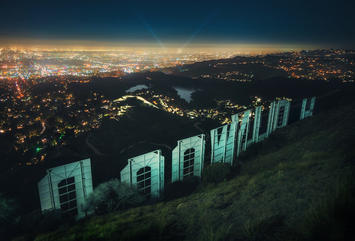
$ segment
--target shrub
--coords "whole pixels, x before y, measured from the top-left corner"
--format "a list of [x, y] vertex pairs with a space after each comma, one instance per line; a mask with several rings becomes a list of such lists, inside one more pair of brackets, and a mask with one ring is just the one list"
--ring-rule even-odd
[[89, 213], [95, 212], [97, 214], [103, 214], [136, 206], [144, 202], [145, 200], [144, 196], [138, 193], [136, 189], [131, 187], [125, 183], [121, 183], [118, 179], [114, 179], [107, 182], [100, 184], [89, 196], [86, 204], [83, 210]]
[[56, 229], [60, 226], [69, 225], [75, 223], [75, 217], [71, 216], [64, 215], [60, 209], [53, 209], [49, 210], [42, 211], [40, 210], [35, 210], [22, 216], [20, 221], [18, 227], [17, 233], [21, 232], [26, 233], [26, 236], [30, 236], [36, 233], [42, 233], [54, 231]]
[[218, 183], [223, 181], [227, 179], [231, 174], [231, 167], [229, 164], [225, 163], [215, 163], [205, 168], [202, 176], [202, 180], [204, 184], [211, 183]]
[[248, 220], [244, 225], [241, 233], [236, 234], [237, 237], [236, 240], [251, 241], [263, 241], [284, 240], [288, 240], [288, 239], [292, 240], [290, 236], [294, 237], [294, 236], [286, 225], [285, 222], [285, 216], [276, 215], [269, 217], [261, 217], [254, 220]]
[[352, 240], [354, 236], [353, 231], [355, 227], [353, 220], [355, 213], [355, 189], [352, 183], [352, 180], [348, 180], [351, 184], [346, 183], [337, 189], [335, 193], [331, 193], [328, 198], [324, 199], [321, 203], [312, 205], [305, 217], [305, 223], [302, 232], [304, 235], [306, 240], [319, 240], [328, 241]]
[[42, 213], [42, 215], [37, 228], [40, 232], [45, 232], [52, 231], [59, 227], [61, 225], [66, 224], [64, 223], [74, 222], [75, 218], [73, 217], [67, 217], [63, 215], [61, 210], [59, 209], [54, 209], [52, 210], [48, 210]]
[[0, 234], [3, 238], [7, 236], [3, 236], [6, 235], [12, 232], [15, 225], [17, 224], [18, 220], [18, 214], [17, 207], [14, 200], [10, 199], [6, 197], [2, 194], [0, 192]]
[[187, 177], [182, 180], [184, 181], [178, 181], [173, 183], [169, 183], [165, 189], [165, 200], [169, 200], [185, 196], [190, 194], [194, 191], [195, 191], [198, 186], [200, 183], [200, 178], [195, 176], [190, 176], [192, 177]]
[[25, 233], [30, 233], [36, 230], [42, 218], [42, 215], [41, 210], [37, 209], [31, 212], [27, 213], [26, 213], [22, 215], [18, 226], [19, 226], [20, 230]]
[[14, 217], [14, 213], [16, 212], [16, 206], [14, 200], [10, 199], [6, 197], [2, 194], [0, 192], [0, 224], [3, 225], [6, 223], [12, 222]]

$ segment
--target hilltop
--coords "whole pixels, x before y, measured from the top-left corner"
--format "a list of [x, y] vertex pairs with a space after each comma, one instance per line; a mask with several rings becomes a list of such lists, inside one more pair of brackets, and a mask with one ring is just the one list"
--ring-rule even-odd
[[32, 233], [15, 240], [147, 240], [349, 240], [350, 231], [355, 229], [349, 224], [355, 213], [354, 203], [354, 188], [353, 177], [355, 157], [355, 151], [353, 147], [355, 132], [355, 103], [352, 96], [353, 89], [346, 91], [335, 91], [319, 101], [318, 107], [324, 109], [312, 117], [278, 130], [265, 141], [250, 147], [239, 161], [239, 167], [233, 170], [233, 177], [218, 184], [201, 184], [194, 194], [169, 201], [161, 202], [107, 215], [90, 217], [75, 224], [65, 225], [52, 232], [46, 233]]

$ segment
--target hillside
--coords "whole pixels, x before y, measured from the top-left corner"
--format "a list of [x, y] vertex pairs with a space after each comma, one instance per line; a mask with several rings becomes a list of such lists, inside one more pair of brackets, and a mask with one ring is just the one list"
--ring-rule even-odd
[[[176, 144], [176, 140], [199, 134], [201, 131], [194, 126], [195, 121], [183, 117], [175, 116], [169, 113], [142, 105], [138, 102], [136, 103], [130, 102], [130, 106], [134, 106], [129, 113], [122, 117], [118, 122], [114, 120], [106, 118], [103, 122], [101, 127], [76, 137], [72, 136], [68, 137], [68, 145], [52, 148], [47, 150], [47, 160], [39, 165], [30, 167], [25, 167], [12, 170], [7, 172], [3, 171], [0, 176], [0, 190], [6, 193], [10, 196], [17, 197], [19, 205], [29, 212], [40, 208], [37, 186], [38, 181], [45, 175], [46, 169], [90, 157], [92, 161], [94, 181], [94, 185], [119, 176], [120, 171], [127, 163], [127, 159], [138, 155], [158, 149], [161, 149], [169, 161], [171, 158], [171, 150]], [[2, 166], [7, 159], [12, 164], [17, 159], [9, 154], [9, 150], [12, 144], [6, 138], [0, 139], [3, 145], [0, 148], [2, 156]], [[200, 127], [208, 130], [217, 126], [219, 124], [214, 121], [201, 121]], [[166, 165], [166, 174], [170, 173], [171, 165]], [[89, 145], [94, 147], [97, 153]], [[12, 185], [7, 185], [10, 181]]]
[[196, 192], [188, 196], [170, 201], [157, 203], [103, 216], [92, 217], [75, 224], [63, 226], [50, 233], [35, 233], [15, 239], [19, 240], [137, 240], [351, 240], [346, 235], [355, 227], [350, 225], [350, 219], [355, 215], [354, 200], [354, 183], [352, 177], [355, 159], [354, 141], [355, 131], [355, 104], [351, 96], [351, 102], [343, 106], [334, 101], [329, 108], [305, 120], [297, 122], [277, 131], [265, 141], [250, 147], [240, 160], [240, 166], [234, 170], [234, 176], [218, 184], [201, 185]]

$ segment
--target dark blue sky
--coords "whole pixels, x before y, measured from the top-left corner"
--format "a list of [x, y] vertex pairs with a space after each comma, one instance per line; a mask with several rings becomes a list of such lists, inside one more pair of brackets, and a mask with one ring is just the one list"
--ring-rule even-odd
[[250, 0], [242, 1], [208, 0], [200, 1], [196, 0], [164, 1], [138, 1], [134, 0], [120, 1], [3, 1], [0, 5], [0, 40], [17, 39], [23, 38], [63, 40], [61, 39], [124, 42], [150, 42], [155, 43], [160, 40], [163, 44], [170, 42], [182, 44], [187, 43], [211, 42], [216, 43], [280, 43], [303, 44], [325, 44], [331, 47], [355, 47], [355, 5], [354, 1], [318, 1], [286, 1], [256, 1]]

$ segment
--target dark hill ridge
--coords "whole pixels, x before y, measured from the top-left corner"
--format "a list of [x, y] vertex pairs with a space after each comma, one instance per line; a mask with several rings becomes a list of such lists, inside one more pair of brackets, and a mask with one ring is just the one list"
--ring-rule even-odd
[[327, 106], [328, 110], [321, 112], [310, 118], [297, 122], [278, 130], [265, 141], [249, 148], [240, 162], [240, 167], [234, 177], [219, 184], [203, 186], [194, 194], [167, 202], [162, 202], [104, 216], [91, 217], [72, 226], [64, 226], [51, 233], [41, 234], [34, 234], [36, 240], [351, 240], [349, 230], [354, 230], [354, 226], [350, 226], [350, 219], [355, 215], [354, 202], [354, 184], [353, 179], [355, 156], [354, 144], [355, 130], [355, 103], [352, 93], [350, 89], [344, 100], [344, 92], [335, 91], [330, 98], [319, 100], [321, 106]]
[[[20, 168], [6, 172], [1, 172], [0, 179], [0, 186], [2, 191], [7, 193], [11, 196], [17, 197], [21, 206], [28, 211], [40, 208], [37, 185], [38, 181], [42, 179], [45, 174], [47, 169], [91, 157], [94, 186], [110, 179], [119, 177], [120, 171], [127, 163], [128, 159], [160, 148], [166, 158], [167, 163], [171, 163], [171, 149], [166, 147], [174, 148], [176, 144], [177, 140], [200, 134], [200, 130], [194, 126], [196, 121], [183, 117], [173, 115], [173, 114], [142, 105], [139, 101], [135, 103], [130, 103], [133, 107], [128, 114], [122, 117], [119, 122], [111, 119], [105, 119], [102, 126], [98, 129], [77, 137], [71, 137], [70, 141], [70, 145], [50, 149], [47, 153], [47, 161], [35, 167], [26, 167]], [[2, 138], [1, 154], [2, 162], [9, 160], [12, 164], [15, 158], [8, 153], [9, 147], [9, 143], [6, 138]], [[206, 130], [216, 127], [218, 123], [214, 121], [204, 121], [200, 126]], [[169, 173], [171, 168], [171, 164], [166, 164], [166, 172]], [[171, 180], [167, 175], [167, 180]], [[9, 181], [12, 185], [8, 185]]]
[[[317, 80], [294, 79], [286, 77], [282, 75], [273, 75], [266, 78], [256, 78], [251, 82], [230, 82], [218, 79], [193, 79], [188, 76], [180, 76], [176, 73], [170, 74], [165, 74], [161, 72], [144, 72], [127, 75], [119, 79], [115, 78], [94, 78], [90, 83], [88, 88], [99, 92], [112, 99], [118, 98], [126, 94], [125, 90], [133, 86], [141, 84], [147, 85], [151, 89], [161, 94], [179, 99], [177, 92], [173, 87], [178, 86], [196, 90], [192, 95], [192, 102], [188, 104], [182, 101], [186, 106], [199, 107], [207, 107], [216, 106], [215, 99], [228, 99], [241, 105], [249, 105], [251, 102], [251, 96], [258, 96], [263, 99], [270, 100], [283, 96], [295, 99], [303, 97], [318, 96], [343, 85], [343, 84], [335, 80], [328, 82]], [[202, 63], [204, 71], [208, 71], [209, 67], [207, 63]]]

